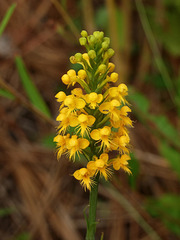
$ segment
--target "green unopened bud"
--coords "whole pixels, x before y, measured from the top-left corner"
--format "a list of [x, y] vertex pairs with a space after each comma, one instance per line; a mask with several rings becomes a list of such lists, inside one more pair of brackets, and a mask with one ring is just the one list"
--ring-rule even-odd
[[99, 34], [99, 38], [102, 39], [103, 39], [104, 35], [104, 32], [101, 31]]
[[81, 62], [82, 58], [82, 54], [80, 53], [76, 53], [75, 56], [74, 56], [77, 62]]
[[87, 31], [83, 30], [81, 32], [81, 36], [83, 37], [87, 37], [88, 35]]
[[96, 41], [95, 37], [93, 35], [89, 35], [91, 36], [88, 36], [88, 41], [90, 45], [94, 45]]
[[108, 67], [104, 64], [101, 64], [98, 68], [98, 72], [100, 72], [102, 74], [106, 72], [107, 68]]
[[99, 33], [101, 32], [98, 31], [96, 31], [93, 33], [94, 37], [98, 39], [99, 37]]
[[72, 64], [78, 63], [77, 62], [77, 61], [75, 57], [76, 56], [71, 56], [70, 59], [69, 59]]
[[79, 38], [79, 41], [81, 46], [85, 46], [87, 41], [88, 40], [84, 37], [80, 37], [82, 38]]
[[114, 54], [115, 53], [113, 49], [111, 48], [110, 47], [107, 51], [107, 54], [108, 58], [111, 58]]
[[102, 48], [105, 50], [107, 50], [109, 46], [109, 43], [106, 41], [102, 43]]
[[90, 50], [88, 53], [88, 56], [92, 59], [96, 58], [96, 52], [94, 50]]
[[96, 39], [101, 40], [103, 39], [104, 35], [104, 33], [99, 31], [95, 31], [93, 34]]
[[110, 38], [108, 37], [104, 37], [103, 40], [103, 42], [108, 42], [106, 43], [110, 44]]

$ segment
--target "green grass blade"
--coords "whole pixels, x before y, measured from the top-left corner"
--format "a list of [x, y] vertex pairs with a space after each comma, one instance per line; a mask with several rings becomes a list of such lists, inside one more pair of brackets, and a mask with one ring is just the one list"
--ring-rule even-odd
[[11, 93], [6, 90], [2, 89], [0, 89], [0, 96], [5, 97], [9, 99], [14, 100], [15, 98]]
[[0, 36], [1, 36], [6, 27], [6, 26], [8, 23], [10, 19], [10, 18], [12, 15], [15, 9], [16, 5], [16, 3], [13, 3], [9, 8], [6, 13], [3, 19], [0, 24]]
[[50, 117], [51, 117], [51, 115], [49, 109], [46, 104], [38, 90], [32, 81], [27, 71], [24, 63], [22, 58], [20, 56], [16, 56], [15, 59], [16, 66], [22, 83], [25, 90], [32, 104], [36, 107], [47, 116]]

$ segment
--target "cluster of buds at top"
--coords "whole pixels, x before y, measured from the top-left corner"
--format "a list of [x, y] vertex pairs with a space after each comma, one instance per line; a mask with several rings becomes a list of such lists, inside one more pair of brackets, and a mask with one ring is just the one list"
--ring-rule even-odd
[[[128, 173], [131, 173], [127, 163], [130, 159], [129, 152], [129, 144], [130, 140], [127, 127], [132, 126], [132, 122], [128, 115], [131, 110], [127, 101], [128, 89], [126, 85], [122, 83], [116, 87], [110, 86], [111, 83], [115, 83], [118, 79], [118, 74], [114, 71], [115, 65], [108, 60], [114, 55], [114, 50], [109, 47], [110, 43], [110, 39], [104, 36], [104, 32], [95, 31], [93, 35], [89, 35], [83, 30], [79, 41], [81, 45], [85, 46], [87, 53], [77, 53], [69, 58], [72, 64], [79, 63], [83, 68], [77, 72], [72, 69], [62, 76], [62, 82], [68, 86], [81, 85], [71, 91], [71, 95], [67, 95], [62, 90], [56, 94], [57, 101], [60, 103], [59, 114], [56, 119], [59, 123], [57, 136], [54, 139], [57, 145], [57, 157], [60, 158], [62, 154], [66, 154], [71, 161], [80, 160], [83, 155], [87, 160], [87, 166], [74, 172], [73, 176], [82, 184], [85, 190], [90, 189], [93, 184], [93, 178], [98, 174], [108, 180], [114, 170], [122, 169]], [[111, 156], [116, 154], [116, 158], [111, 158]]]

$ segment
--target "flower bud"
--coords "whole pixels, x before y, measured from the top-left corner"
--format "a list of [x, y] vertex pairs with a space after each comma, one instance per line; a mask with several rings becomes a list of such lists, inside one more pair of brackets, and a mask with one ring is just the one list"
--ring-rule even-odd
[[104, 37], [103, 40], [103, 42], [108, 42], [106, 43], [110, 44], [110, 38], [108, 37]]
[[92, 59], [96, 58], [96, 52], [94, 50], [90, 50], [88, 53], [88, 56]]
[[87, 37], [88, 35], [87, 31], [83, 30], [81, 32], [81, 36], [83, 37]]
[[75, 77], [76, 75], [76, 71], [72, 69], [70, 69], [67, 73], [67, 74], [71, 79], [71, 77]]
[[114, 54], [115, 53], [113, 49], [111, 48], [110, 47], [107, 51], [108, 58], [111, 58]]
[[68, 74], [64, 74], [61, 78], [62, 82], [66, 85], [68, 85], [70, 82], [70, 76], [69, 78]]
[[90, 45], [94, 45], [96, 41], [95, 37], [93, 35], [89, 35], [91, 36], [88, 36], [88, 41]]
[[115, 65], [113, 63], [109, 62], [108, 65], [109, 72], [113, 72], [115, 68]]
[[102, 48], [105, 50], [107, 50], [109, 46], [109, 43], [106, 41], [105, 40], [102, 44]]
[[89, 57], [87, 53], [83, 53], [85, 54], [82, 54], [83, 59], [85, 59], [88, 63], [89, 61]]
[[100, 40], [104, 37], [104, 33], [99, 31], [95, 31], [93, 34], [96, 39]]
[[104, 64], [101, 64], [98, 68], [98, 72], [100, 72], [102, 74], [106, 72], [107, 68], [108, 67]]
[[118, 73], [113, 72], [110, 76], [111, 82], [115, 82], [114, 83], [118, 80]]
[[82, 69], [78, 71], [78, 76], [79, 78], [84, 80], [85, 79], [87, 75], [85, 70]]
[[74, 56], [77, 62], [81, 62], [82, 58], [82, 54], [80, 53], [76, 53], [75, 56]]
[[76, 58], [73, 56], [72, 55], [69, 59], [72, 64], [76, 64], [77, 62]]
[[80, 37], [82, 38], [79, 38], [79, 41], [81, 46], [85, 46], [87, 41], [88, 40], [84, 37]]

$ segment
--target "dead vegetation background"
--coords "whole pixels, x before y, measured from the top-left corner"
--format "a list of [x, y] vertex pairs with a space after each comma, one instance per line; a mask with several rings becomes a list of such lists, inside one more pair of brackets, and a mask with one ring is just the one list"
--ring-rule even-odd
[[[168, 216], [160, 207], [155, 210], [154, 219], [152, 212], [146, 209], [146, 202], [151, 197], [157, 199], [165, 194], [178, 195], [180, 191], [179, 175], [176, 171], [179, 167], [179, 147], [178, 140], [171, 134], [165, 134], [170, 125], [177, 134], [179, 130], [178, 115], [178, 105], [174, 105], [172, 100], [177, 95], [171, 95], [159, 75], [161, 71], [155, 63], [159, 53], [154, 51], [150, 36], [142, 24], [143, 11], [138, 10], [137, 2], [129, 0], [83, 1], [69, 0], [65, 1], [51, 0], [30, 1], [16, 0], [17, 6], [3, 34], [0, 38], [0, 87], [13, 93], [15, 99], [0, 96], [0, 240], [80, 240], [84, 238], [86, 228], [83, 213], [88, 203], [88, 193], [84, 193], [79, 184], [71, 175], [77, 167], [70, 163], [64, 157], [57, 163], [54, 146], [52, 140], [55, 130], [58, 107], [54, 97], [56, 92], [65, 88], [60, 81], [60, 77], [69, 69], [68, 60], [71, 55], [78, 51], [85, 51], [77, 45], [80, 31], [85, 28], [90, 34], [95, 30], [104, 30], [112, 40], [112, 46], [116, 51], [114, 61], [121, 80], [129, 85], [133, 94], [136, 90], [140, 93], [130, 100], [134, 109], [132, 117], [135, 122], [135, 128], [131, 130], [131, 139], [133, 158], [132, 171], [135, 175], [130, 179], [121, 171], [113, 178], [111, 185], [102, 184], [99, 191], [97, 239], [100, 239], [101, 232], [104, 232], [104, 240], [144, 240], [153, 239], [174, 240], [178, 239], [178, 231], [173, 231], [165, 221]], [[19, 76], [14, 58], [18, 55], [22, 58], [32, 80], [50, 109], [53, 118], [48, 118], [33, 106], [26, 93]], [[174, 80], [179, 75], [179, 53], [175, 54], [168, 50], [162, 41], [157, 38], [158, 48], [166, 62], [167, 69]], [[164, 1], [153, 1], [144, 1], [145, 6], [154, 9], [155, 13], [154, 21], [169, 30], [165, 14], [167, 10]], [[0, 0], [0, 21], [13, 1], [9, 0]], [[176, 155], [162, 153], [159, 147], [162, 140], [167, 140], [168, 147], [176, 151]], [[174, 208], [170, 205], [165, 205], [166, 210], [178, 212], [174, 224], [177, 228], [180, 223], [179, 205], [175, 203]], [[150, 113], [163, 115], [169, 121], [156, 126], [157, 120], [149, 117]], [[172, 165], [175, 170], [170, 167], [172, 159], [177, 159], [176, 163]], [[121, 14], [115, 19], [115, 13], [116, 8]], [[123, 32], [120, 36], [118, 32], [122, 29], [121, 20], [123, 24]], [[157, 83], [164, 86], [160, 89]], [[147, 103], [149, 106], [148, 112], [146, 112]]]

